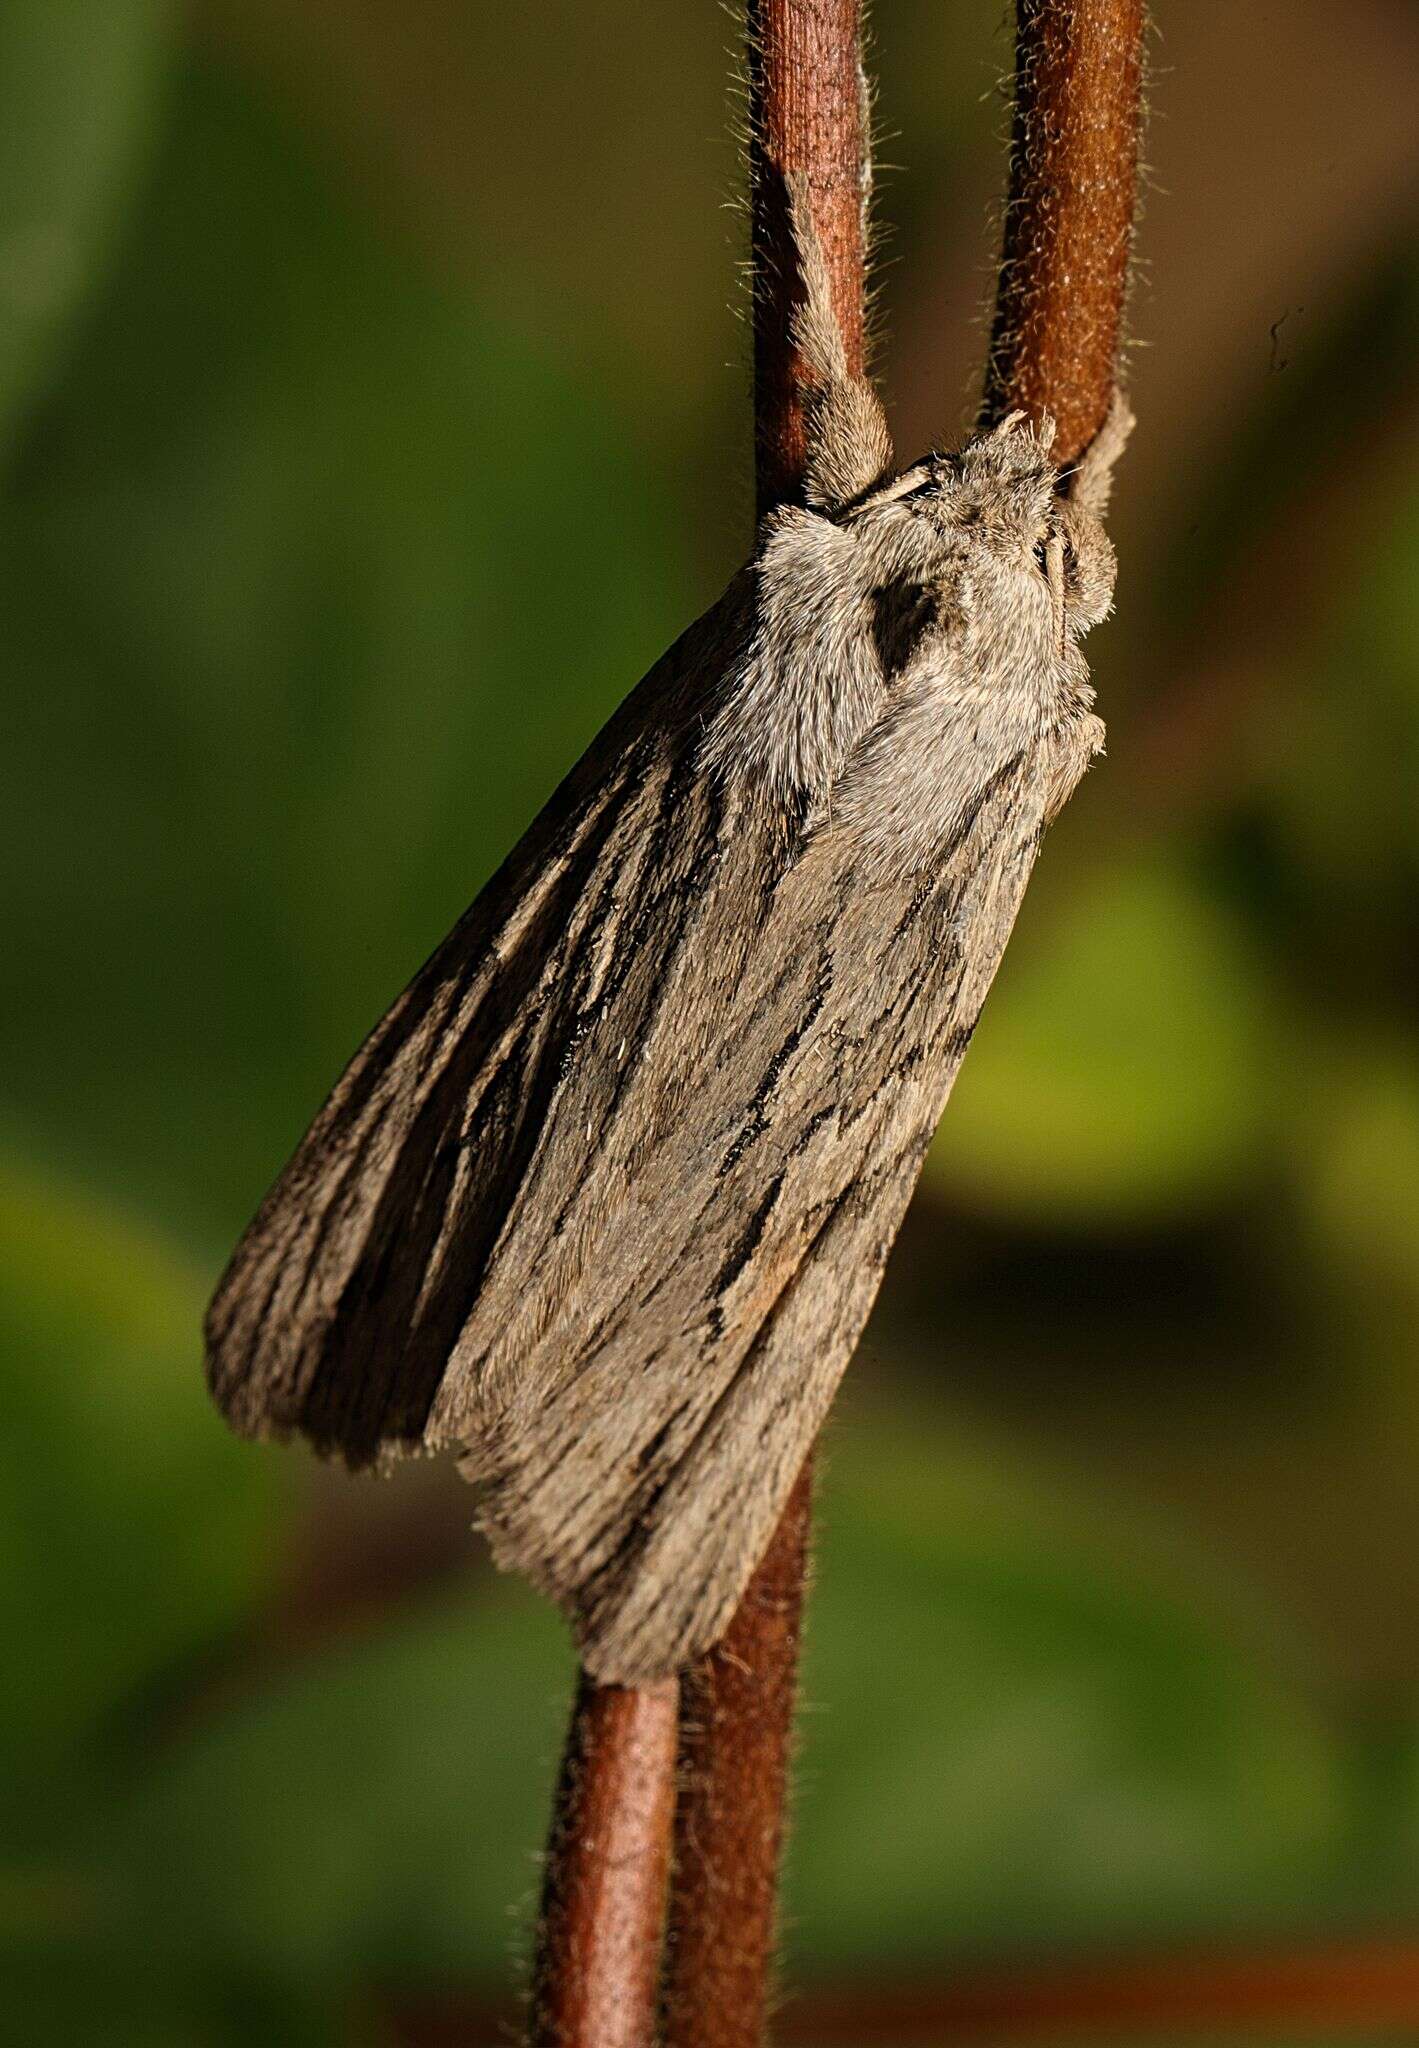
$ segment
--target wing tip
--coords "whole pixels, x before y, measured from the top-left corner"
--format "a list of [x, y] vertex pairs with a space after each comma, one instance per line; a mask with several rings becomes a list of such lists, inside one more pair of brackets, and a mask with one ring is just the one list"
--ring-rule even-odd
[[383, 1475], [407, 1458], [435, 1454], [447, 1446], [427, 1430], [417, 1435], [342, 1428], [338, 1417], [318, 1417], [307, 1400], [273, 1368], [261, 1370], [261, 1331], [244, 1336], [226, 1311], [221, 1288], [204, 1317], [204, 1375], [210, 1397], [222, 1418], [235, 1434], [250, 1442], [283, 1445], [300, 1442], [323, 1461], [342, 1464], [351, 1475]]

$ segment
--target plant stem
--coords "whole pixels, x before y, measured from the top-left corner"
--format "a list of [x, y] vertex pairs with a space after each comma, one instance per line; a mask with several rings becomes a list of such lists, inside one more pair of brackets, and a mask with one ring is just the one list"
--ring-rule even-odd
[[[811, 1458], [801, 1473], [773, 1539], [722, 1642], [684, 1678], [681, 1780], [663, 2005], [664, 2048], [752, 2048], [763, 2036], [768, 2000], [812, 1498]], [[756, 492], [760, 515], [801, 491], [805, 452], [803, 374], [790, 338], [793, 308], [803, 297], [784, 177], [792, 172], [806, 176], [814, 225], [823, 249], [850, 371], [860, 375], [864, 352], [864, 220], [869, 171], [861, 49], [861, 0], [750, 0], [746, 26], [749, 98]]]
[[[763, 2032], [811, 1499], [807, 1466], [725, 1639], [689, 1676], [671, 1947], [665, 1993], [667, 2048], [717, 2041], [750, 2048]], [[599, 1687], [582, 1677], [555, 1799], [537, 1947], [529, 2038], [534, 2048], [642, 2048], [654, 2031], [654, 1967], [660, 1941], [674, 1793], [676, 1686], [636, 1689]], [[792, 308], [801, 295], [783, 174], [807, 172], [814, 220], [825, 251], [851, 368], [861, 369], [863, 344], [863, 220], [866, 168], [859, 0], [749, 0], [749, 34], [756, 481], [761, 512], [799, 489], [804, 461], [804, 418], [799, 368], [789, 337]]]
[[683, 1680], [681, 1793], [676, 1822], [677, 1852], [665, 1977], [663, 2038], [667, 2048], [752, 2048], [762, 2035], [772, 1960], [777, 1886], [812, 1499], [811, 1470], [805, 1465], [770, 1546], [724, 1639]]
[[746, 24], [749, 100], [756, 480], [759, 513], [799, 494], [805, 458], [802, 366], [790, 341], [791, 316], [802, 296], [784, 179], [786, 173], [804, 174], [809, 185], [813, 218], [826, 261], [850, 374], [862, 374], [864, 351], [864, 214], [870, 175], [861, 56], [861, 0], [750, 0]]
[[531, 2048], [648, 2048], [654, 2036], [656, 1995], [673, 1811], [678, 1685], [674, 1680], [638, 1689], [598, 1685], [583, 1675], [576, 1698], [555, 1798], [538, 1932], [529, 2031]]
[[795, 2002], [784, 2039], [818, 2048], [865, 2048], [873, 2042], [897, 2048], [936, 2048], [948, 2041], [1062, 2045], [1076, 2040], [1169, 2043], [1245, 2039], [1324, 2043], [1380, 2035], [1411, 2041], [1419, 2024], [1419, 1942], [1376, 1938], [1275, 1950], [1187, 1953], [962, 1974], [945, 1986], [865, 1986], [854, 1992], [824, 1992]]
[[983, 413], [991, 421], [1018, 407], [1035, 417], [1048, 410], [1056, 420], [1055, 459], [1070, 462], [1090, 443], [1107, 414], [1116, 378], [1120, 330], [1127, 289], [1138, 179], [1144, 22], [1143, 0], [1017, 0], [1017, 40], [1010, 182]]

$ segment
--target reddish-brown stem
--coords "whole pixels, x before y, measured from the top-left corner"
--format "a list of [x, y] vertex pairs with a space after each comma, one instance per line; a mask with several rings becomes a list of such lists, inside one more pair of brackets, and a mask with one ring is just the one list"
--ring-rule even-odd
[[762, 2036], [771, 1971], [777, 1887], [812, 1500], [811, 1470], [804, 1467], [770, 1546], [723, 1641], [683, 1679], [681, 1792], [676, 1824], [676, 1865], [665, 1976], [663, 2038], [667, 2048], [751, 2048]]
[[800, 174], [807, 181], [814, 223], [825, 255], [835, 308], [852, 374], [862, 370], [864, 341], [864, 204], [868, 166], [860, 46], [861, 0], [750, 0], [747, 23], [749, 92], [756, 480], [760, 512], [800, 493], [805, 456], [802, 365], [790, 341], [792, 312], [803, 296], [784, 183], [787, 174]]
[[[687, 1678], [671, 1951], [664, 1981], [667, 2048], [750, 2047], [762, 2032], [771, 1950], [811, 1495], [807, 1466], [724, 1641]], [[582, 1679], [555, 1801], [534, 1980], [531, 2040], [535, 2048], [629, 2048], [650, 2040], [673, 1792], [673, 1733], [677, 1688], [604, 1689]], [[803, 295], [789, 218], [786, 173], [804, 172], [851, 368], [860, 370], [863, 351], [863, 208], [866, 166], [858, 0], [749, 0], [756, 484], [761, 513], [800, 488], [805, 452], [801, 370], [789, 337], [793, 307]]]
[[[939, 2048], [945, 2041], [1064, 2048], [1069, 2042], [1157, 2043], [1159, 2048], [1176, 2048], [1179, 2039], [1206, 2041], [1242, 2038], [1323, 2044], [1364, 2035], [1413, 2041], [1419, 2028], [1419, 1942], [1395, 1937], [1252, 1952], [1174, 1954], [1041, 1967], [1026, 1964], [983, 1974], [955, 1969], [949, 1984], [872, 1982], [828, 1988], [792, 1999], [779, 2014], [776, 2031], [784, 2047], [825, 2048]], [[402, 2048], [493, 2048], [507, 2039], [507, 2014], [461, 2000], [399, 2007], [391, 2016], [392, 2039]]]
[[533, 1982], [529, 2037], [532, 2048], [648, 2048], [654, 2036], [657, 1985], [674, 1805], [678, 1686], [674, 1680], [642, 1688], [600, 1686], [584, 1675], [579, 1686], [556, 1793], [546, 1866]]
[[[665, 2048], [750, 2048], [762, 2038], [768, 1998], [812, 1496], [811, 1460], [800, 1475], [773, 1539], [722, 1642], [685, 1677], [680, 1791], [664, 1990]], [[804, 379], [791, 337], [792, 315], [803, 290], [790, 218], [787, 177], [804, 180], [851, 372], [861, 373], [864, 350], [864, 210], [868, 167], [859, 0], [750, 0], [747, 24], [749, 89], [756, 491], [760, 514], [800, 493], [805, 459]]]
[[873, 2040], [901, 2048], [934, 2048], [945, 2041], [1062, 2044], [1072, 2040], [1169, 2042], [1248, 2037], [1323, 2041], [1402, 2028], [1395, 2038], [1412, 2039], [1419, 2020], [1419, 1943], [1375, 1940], [1288, 1951], [1228, 1954], [1200, 1953], [969, 1976], [941, 1988], [866, 1989], [854, 1994], [823, 1993], [796, 2002], [784, 2039], [815, 2044], [813, 2048], [859, 2048]]
[[1017, 0], [1017, 45], [1010, 184], [984, 406], [986, 420], [1020, 407], [1037, 419], [1046, 410], [1056, 418], [1056, 458], [1069, 462], [1092, 441], [1108, 410], [1115, 380], [1122, 315], [1127, 289], [1138, 176], [1144, 23], [1143, 0]]

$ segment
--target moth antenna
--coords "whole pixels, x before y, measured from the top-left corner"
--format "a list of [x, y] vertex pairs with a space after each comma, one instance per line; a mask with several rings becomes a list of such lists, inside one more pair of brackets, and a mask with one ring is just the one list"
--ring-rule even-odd
[[892, 472], [894, 457], [889, 429], [877, 395], [865, 378], [850, 376], [842, 333], [835, 313], [827, 261], [812, 215], [809, 181], [804, 174], [791, 172], [785, 175], [792, 229], [805, 296], [794, 317], [793, 339], [811, 387], [807, 413], [808, 452], [805, 467], [805, 500], [811, 508], [836, 510]]

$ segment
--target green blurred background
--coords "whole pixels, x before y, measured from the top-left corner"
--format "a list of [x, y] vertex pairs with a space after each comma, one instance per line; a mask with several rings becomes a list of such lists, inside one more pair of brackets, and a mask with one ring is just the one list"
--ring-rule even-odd
[[[714, 5], [508, 8], [451, 0], [0, 0], [0, 642], [4, 664], [0, 1426], [0, 2035], [29, 2043], [394, 2043], [472, 2038], [516, 1987], [572, 1665], [558, 1619], [486, 1565], [457, 1479], [430, 1466], [378, 1487], [228, 1440], [203, 1395], [197, 1324], [223, 1255], [340, 1066], [629, 685], [718, 589], [744, 550], [752, 501], [728, 18]], [[827, 1441], [788, 1896], [788, 1982], [818, 1988], [873, 1990], [1164, 1954], [1365, 1941], [1387, 1968], [1419, 1916], [1419, 663], [1419, 265], [1412, 135], [1417, 18], [1400, 0], [1249, 10], [1161, 0], [1130, 379], [1141, 423], [1118, 488], [1119, 612], [1091, 647], [1111, 744], [1051, 840]], [[881, 373], [905, 454], [969, 420], [989, 288], [1010, 40], [1002, 6], [879, 0], [880, 252]], [[1222, 2039], [1379, 2040], [1363, 1968], [1349, 2006]]]

